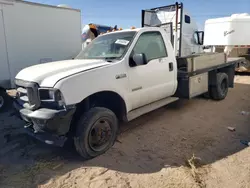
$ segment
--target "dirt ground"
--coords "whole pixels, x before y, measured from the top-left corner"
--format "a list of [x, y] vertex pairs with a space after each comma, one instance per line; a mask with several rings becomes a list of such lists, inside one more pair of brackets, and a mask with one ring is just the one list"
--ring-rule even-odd
[[[240, 140], [250, 140], [250, 114], [246, 113], [250, 111], [250, 76], [241, 76], [235, 77], [235, 88], [230, 90], [227, 98], [220, 102], [199, 98], [188, 101], [183, 101], [171, 106], [162, 108], [146, 115], [128, 124], [122, 126], [121, 132], [115, 145], [103, 155], [88, 161], [82, 161], [72, 149], [65, 149], [48, 146], [31, 139], [22, 133], [23, 122], [15, 118], [11, 112], [0, 114], [0, 187], [7, 188], [17, 187], [63, 188], [107, 187], [132, 188], [149, 187], [153, 188], [168, 187], [218, 187], [233, 188], [250, 187], [250, 148], [241, 144]], [[235, 131], [228, 131], [227, 126], [235, 127]]]

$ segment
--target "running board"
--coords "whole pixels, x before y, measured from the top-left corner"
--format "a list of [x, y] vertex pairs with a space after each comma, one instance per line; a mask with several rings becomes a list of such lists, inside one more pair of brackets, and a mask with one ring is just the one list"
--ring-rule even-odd
[[149, 104], [136, 109], [131, 111], [127, 114], [127, 120], [130, 121], [142, 115], [157, 109], [166, 105], [173, 102], [177, 101], [180, 98], [174, 97], [167, 97], [169, 98], [165, 98], [155, 102]]

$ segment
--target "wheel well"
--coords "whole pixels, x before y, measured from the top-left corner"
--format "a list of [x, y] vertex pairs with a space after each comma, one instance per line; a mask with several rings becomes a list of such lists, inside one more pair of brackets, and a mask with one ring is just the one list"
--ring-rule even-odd
[[86, 98], [78, 104], [77, 104], [75, 113], [72, 120], [71, 125], [70, 132], [75, 131], [75, 126], [81, 115], [88, 110], [93, 107], [104, 107], [109, 109], [115, 113], [119, 121], [125, 121], [126, 115], [126, 107], [125, 102], [122, 97], [118, 94], [114, 92], [110, 91], [103, 91], [91, 95]]

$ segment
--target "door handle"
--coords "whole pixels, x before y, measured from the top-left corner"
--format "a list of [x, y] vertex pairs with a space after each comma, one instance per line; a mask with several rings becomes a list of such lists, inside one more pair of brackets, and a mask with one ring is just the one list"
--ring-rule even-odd
[[173, 62], [170, 62], [169, 65], [169, 71], [173, 71]]

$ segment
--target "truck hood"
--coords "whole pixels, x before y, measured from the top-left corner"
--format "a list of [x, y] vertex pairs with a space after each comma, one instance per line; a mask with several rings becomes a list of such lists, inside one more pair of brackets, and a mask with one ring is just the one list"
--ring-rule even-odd
[[105, 66], [109, 65], [111, 64], [107, 62], [104, 60], [91, 59], [85, 60], [87, 59], [83, 60], [66, 60], [47, 63], [36, 65], [29, 67], [26, 68], [22, 70], [17, 74], [15, 78], [18, 79], [26, 81], [35, 82], [39, 84], [40, 86], [49, 87], [53, 87], [59, 80], [63, 78], [77, 73], [91, 70]]

